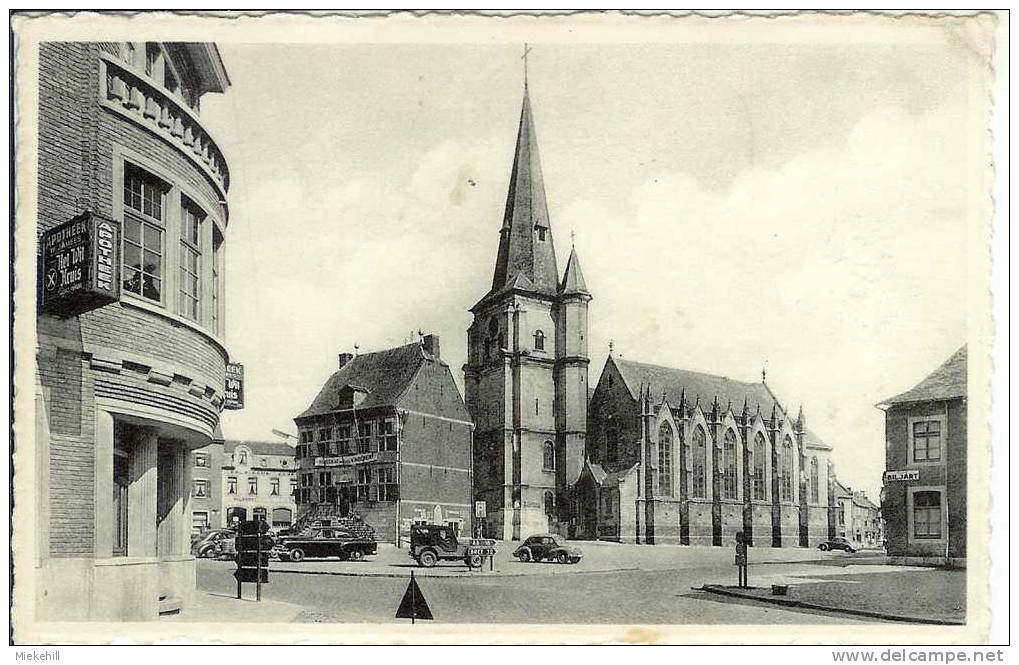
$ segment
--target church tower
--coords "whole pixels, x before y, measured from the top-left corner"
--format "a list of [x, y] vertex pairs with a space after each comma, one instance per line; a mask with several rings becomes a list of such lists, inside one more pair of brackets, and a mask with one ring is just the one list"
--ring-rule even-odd
[[491, 290], [471, 309], [474, 317], [468, 332], [468, 358], [464, 369], [467, 406], [475, 423], [474, 460], [474, 500], [486, 502], [485, 536], [510, 540], [548, 531], [567, 534], [571, 504], [568, 488], [577, 480], [583, 463], [587, 410], [587, 307], [590, 300], [576, 251], [572, 249], [563, 278], [559, 277], [530, 102], [526, 82], [514, 158]]

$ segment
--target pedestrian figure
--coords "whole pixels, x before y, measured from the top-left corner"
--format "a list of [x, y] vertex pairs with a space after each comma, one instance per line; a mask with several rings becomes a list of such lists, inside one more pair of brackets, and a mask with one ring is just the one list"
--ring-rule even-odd
[[746, 539], [743, 531], [737, 531], [735, 538], [736, 542], [735, 561], [738, 571], [738, 588], [748, 588], [748, 555]]

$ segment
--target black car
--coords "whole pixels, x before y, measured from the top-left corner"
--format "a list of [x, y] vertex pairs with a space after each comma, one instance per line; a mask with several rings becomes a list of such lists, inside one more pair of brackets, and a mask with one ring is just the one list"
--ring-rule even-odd
[[579, 548], [568, 545], [562, 537], [554, 534], [542, 534], [529, 537], [512, 554], [522, 562], [532, 562], [553, 561], [565, 564], [574, 564], [579, 562], [583, 555]]
[[834, 537], [823, 542], [818, 545], [818, 549], [822, 551], [837, 550], [843, 550], [849, 553], [853, 553], [857, 551], [853, 546], [849, 540], [844, 537]]
[[300, 562], [306, 558], [328, 558], [335, 557], [345, 561], [357, 561], [377, 553], [377, 544], [373, 538], [357, 537], [342, 528], [308, 528], [308, 532], [298, 535], [284, 535], [277, 538], [273, 550], [284, 561]]

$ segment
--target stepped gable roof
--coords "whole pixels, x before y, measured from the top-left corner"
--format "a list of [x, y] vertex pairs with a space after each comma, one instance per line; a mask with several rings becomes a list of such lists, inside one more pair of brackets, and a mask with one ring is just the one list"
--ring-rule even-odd
[[878, 406], [888, 406], [905, 403], [962, 398], [967, 396], [967, 347], [965, 344], [946, 361], [914, 387], [907, 391], [882, 402]]
[[242, 445], [250, 449], [253, 454], [258, 455], [287, 456], [291, 457], [295, 456], [295, 447], [286, 443], [278, 442], [255, 441], [243, 440], [223, 440], [223, 452], [228, 455], [233, 453], [236, 448]]
[[363, 401], [357, 405], [358, 410], [379, 406], [394, 406], [413, 380], [423, 362], [427, 359], [443, 362], [429, 356], [418, 341], [407, 345], [356, 356], [340, 369], [331, 375], [309, 407], [296, 418], [303, 418], [325, 414], [338, 410], [338, 394], [346, 386], [367, 392]]

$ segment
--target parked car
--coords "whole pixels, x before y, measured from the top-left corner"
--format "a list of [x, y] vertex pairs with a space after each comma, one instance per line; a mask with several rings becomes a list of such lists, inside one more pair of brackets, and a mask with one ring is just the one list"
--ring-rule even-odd
[[297, 534], [281, 535], [277, 538], [273, 550], [280, 559], [286, 561], [298, 562], [308, 558], [325, 558], [336, 557], [342, 560], [356, 561], [377, 553], [377, 544], [373, 538], [355, 536], [343, 529], [309, 527]]
[[223, 540], [234, 538], [235, 534], [232, 529], [210, 529], [199, 534], [197, 538], [192, 541], [191, 548], [191, 553], [198, 558], [212, 558], [216, 556]]
[[583, 555], [579, 548], [568, 545], [561, 536], [553, 534], [530, 535], [512, 554], [522, 562], [534, 561], [532, 562], [553, 561], [564, 564], [568, 563], [574, 564], [579, 562]]
[[839, 536], [827, 540], [819, 544], [818, 547], [821, 551], [838, 550], [843, 550], [849, 553], [853, 553], [857, 551], [850, 541], [844, 537]]
[[411, 526], [411, 534], [409, 554], [422, 567], [433, 567], [440, 561], [463, 561], [469, 568], [480, 568], [483, 563], [483, 555], [471, 551], [472, 546], [483, 547], [494, 551], [494, 541], [488, 540], [467, 541], [459, 540], [451, 525], [419, 524]]

